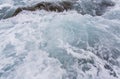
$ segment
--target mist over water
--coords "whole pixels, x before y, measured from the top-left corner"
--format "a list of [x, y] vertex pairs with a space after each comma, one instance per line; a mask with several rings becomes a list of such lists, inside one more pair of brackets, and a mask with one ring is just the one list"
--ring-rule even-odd
[[[100, 4], [100, 1], [111, 1], [109, 0], [93, 0], [94, 1], [98, 1], [93, 4], [92, 0], [77, 0], [80, 5], [81, 4], [83, 9], [87, 14], [83, 15], [73, 10], [69, 11], [65, 11], [60, 13], [54, 12], [49, 12], [42, 10], [32, 11], [34, 12], [28, 11], [23, 11], [19, 14], [17, 16], [5, 19], [0, 19], [0, 79], [120, 79], [120, 17], [119, 19], [120, 13], [120, 0], [113, 0], [115, 7], [109, 7], [105, 9], [99, 9], [100, 6], [97, 6], [96, 3]], [[47, 0], [17, 0], [0, 0], [0, 17], [3, 17], [4, 13], [8, 10], [6, 15], [11, 16], [14, 11], [16, 7], [21, 6], [31, 5], [37, 3], [41, 1], [49, 1]], [[94, 12], [95, 9], [98, 13], [98, 9], [103, 13], [101, 16], [91, 16]], [[58, 1], [56, 0], [48, 0], [51, 1]], [[92, 8], [96, 6], [97, 8]]]

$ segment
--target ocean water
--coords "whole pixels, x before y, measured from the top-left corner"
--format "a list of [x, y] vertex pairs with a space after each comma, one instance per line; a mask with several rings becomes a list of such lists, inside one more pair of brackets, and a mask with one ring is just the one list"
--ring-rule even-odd
[[[120, 79], [120, 0], [112, 0], [115, 2], [115, 6], [107, 8], [103, 15], [99, 16], [92, 16], [89, 14], [82, 15], [74, 10], [61, 12], [62, 13], [53, 12], [49, 12], [42, 10], [32, 11], [34, 12], [27, 11], [23, 11], [19, 14], [17, 16], [5, 19], [0, 19], [0, 79]], [[61, 0], [0, 0], [0, 17], [7, 16], [11, 16], [14, 11], [16, 7], [30, 5], [37, 3], [41, 1], [63, 1]], [[92, 0], [78, 0], [78, 3], [82, 4], [82, 1], [86, 4], [91, 4], [86, 6], [90, 7], [92, 3], [87, 3]], [[93, 0], [98, 2], [101, 1], [110, 1], [108, 0]], [[84, 11], [89, 9], [84, 7]], [[87, 12], [91, 12], [91, 8], [90, 10]]]

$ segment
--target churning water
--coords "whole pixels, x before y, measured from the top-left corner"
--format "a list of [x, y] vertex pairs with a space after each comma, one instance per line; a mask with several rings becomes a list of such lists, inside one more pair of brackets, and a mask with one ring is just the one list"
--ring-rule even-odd
[[[67, 11], [59, 13], [55, 12], [47, 12], [43, 10], [39, 11], [39, 10], [33, 12], [27, 11], [22, 11], [21, 13], [14, 17], [6, 19], [1, 19], [0, 22], [0, 79], [120, 79], [120, 0], [114, 0], [116, 6], [106, 9], [105, 13], [101, 16], [92, 16], [88, 14], [84, 15], [79, 14], [75, 11]], [[4, 17], [6, 10], [9, 10], [7, 15], [13, 12], [14, 8], [15, 7], [34, 4], [43, 1], [59, 1], [57, 0], [4, 0], [0, 0], [0, 17]], [[79, 0], [78, 2], [84, 1], [85, 4], [93, 4], [88, 2], [92, 0]], [[86, 11], [89, 9], [84, 7]], [[97, 2], [102, 1], [100, 0]], [[106, 1], [108, 0], [101, 0]]]

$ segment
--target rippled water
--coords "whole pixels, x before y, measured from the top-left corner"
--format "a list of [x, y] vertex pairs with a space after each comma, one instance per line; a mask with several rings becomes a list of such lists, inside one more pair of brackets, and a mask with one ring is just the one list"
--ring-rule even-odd
[[[94, 17], [88, 14], [84, 15], [80, 14], [75, 11], [71, 11], [59, 13], [55, 12], [37, 11], [32, 12], [28, 11], [24, 11], [14, 17], [0, 20], [0, 79], [120, 79], [120, 17], [119, 19], [120, 13], [120, 9], [119, 0], [114, 0], [116, 4], [115, 6], [106, 11], [104, 15], [100, 16], [94, 16]], [[0, 0], [1, 4], [0, 6], [6, 5], [9, 6], [13, 5], [18, 6], [29, 5], [36, 3], [43, 0], [26, 0], [22, 1], [12, 0]]]

